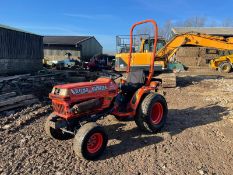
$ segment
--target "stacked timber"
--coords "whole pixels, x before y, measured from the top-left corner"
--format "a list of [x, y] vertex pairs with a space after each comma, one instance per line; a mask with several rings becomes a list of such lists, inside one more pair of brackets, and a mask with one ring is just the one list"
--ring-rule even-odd
[[38, 98], [31, 94], [27, 95], [17, 95], [17, 93], [15, 92], [11, 92], [9, 93], [5, 93], [1, 95], [0, 96], [0, 112], [7, 111], [5, 110], [10, 110], [15, 108], [22, 107], [34, 104], [39, 102]]
[[43, 99], [48, 97], [48, 93], [51, 92], [52, 87], [56, 84], [58, 84], [60, 73], [42, 73], [44, 74], [33, 75], [27, 74], [11, 76], [0, 77], [0, 112], [10, 110], [21, 107], [25, 107], [36, 103], [39, 103], [39, 99]]
[[0, 112], [1, 112], [13, 109], [30, 105], [37, 103], [41, 100], [48, 100], [48, 95], [51, 91], [54, 85], [75, 82], [81, 82], [85, 81], [94, 80], [100, 75], [95, 72], [91, 73], [87, 72], [67, 71], [53, 71], [43, 70], [34, 75], [26, 74], [17, 75], [0, 77]]

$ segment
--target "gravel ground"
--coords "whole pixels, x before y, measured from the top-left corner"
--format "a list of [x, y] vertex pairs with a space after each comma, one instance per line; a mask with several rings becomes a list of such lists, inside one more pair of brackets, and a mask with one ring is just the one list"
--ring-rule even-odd
[[160, 133], [154, 134], [146, 134], [139, 131], [133, 121], [125, 122], [117, 122], [112, 115], [98, 122], [106, 127], [105, 128], [109, 136], [108, 146], [102, 157], [96, 161], [89, 161], [83, 160], [75, 156], [72, 150], [72, 140], [64, 141], [56, 141], [49, 138], [45, 135], [43, 124], [45, 119], [51, 111], [50, 105], [41, 104], [26, 108], [20, 112], [9, 111], [6, 115], [0, 115], [0, 141], [1, 145], [0, 154], [0, 174], [57, 174], [55, 175], [72, 174], [169, 174], [173, 175], [192, 174], [220, 174], [232, 174], [233, 170], [233, 110], [233, 87], [232, 89], [233, 79], [213, 75], [207, 76], [194, 76], [190, 75], [186, 76], [181, 75], [178, 79], [178, 87], [165, 90], [169, 109], [169, 113], [166, 125]]

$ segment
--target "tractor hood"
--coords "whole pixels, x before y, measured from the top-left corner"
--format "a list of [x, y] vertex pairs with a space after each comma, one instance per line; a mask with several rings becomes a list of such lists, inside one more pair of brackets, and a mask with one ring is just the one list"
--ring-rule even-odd
[[66, 96], [69, 95], [73, 95], [92, 94], [96, 94], [101, 93], [107, 91], [117, 90], [118, 88], [117, 84], [112, 80], [109, 78], [98, 78], [96, 81], [92, 82], [85, 82], [66, 84], [62, 85], [58, 85], [54, 86], [54, 87], [51, 94], [58, 95]]
[[112, 80], [108, 78], [98, 78], [96, 81], [92, 82], [87, 82], [73, 83], [60, 85], [56, 85], [55, 88], [64, 89], [73, 89], [79, 87], [87, 87], [97, 85], [103, 85], [107, 84], [106, 85], [110, 83], [111, 81], [112, 83]]

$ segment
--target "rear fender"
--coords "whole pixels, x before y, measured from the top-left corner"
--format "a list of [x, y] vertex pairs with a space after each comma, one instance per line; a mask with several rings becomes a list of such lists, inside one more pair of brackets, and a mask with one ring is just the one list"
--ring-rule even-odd
[[145, 96], [151, 92], [155, 92], [156, 88], [155, 87], [151, 87], [143, 86], [143, 87], [137, 90], [132, 98], [130, 102], [130, 108], [134, 110], [133, 111], [137, 112], [136, 111], [138, 106]]

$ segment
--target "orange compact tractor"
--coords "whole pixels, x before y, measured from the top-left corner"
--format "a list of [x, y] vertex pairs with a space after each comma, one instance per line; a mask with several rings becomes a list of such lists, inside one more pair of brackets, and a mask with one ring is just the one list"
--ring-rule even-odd
[[[168, 111], [166, 101], [163, 96], [157, 93], [157, 87], [159, 83], [152, 79], [154, 71], [154, 59], [156, 55], [156, 49], [158, 34], [158, 30], [156, 22], [153, 20], [144, 20], [133, 25], [130, 32], [130, 47], [127, 77], [118, 84], [111, 78], [99, 78], [93, 82], [87, 82], [59, 85], [55, 86], [49, 96], [52, 101], [52, 104], [54, 112], [48, 117], [45, 123], [45, 132], [51, 137], [55, 139], [63, 140], [74, 137], [73, 147], [74, 151], [78, 156], [91, 160], [95, 159], [102, 154], [106, 147], [108, 139], [108, 136], [102, 127], [96, 124], [96, 121], [110, 114], [115, 116], [118, 120], [123, 120], [130, 117], [134, 119], [137, 125], [141, 130], [155, 133], [163, 127], [165, 123]], [[130, 66], [132, 57], [133, 47], [133, 31], [136, 26], [148, 22], [152, 23], [154, 27], [154, 38], [153, 51], [151, 57], [150, 69], [148, 73], [143, 72], [143, 70], [136, 70], [132, 71]]]

